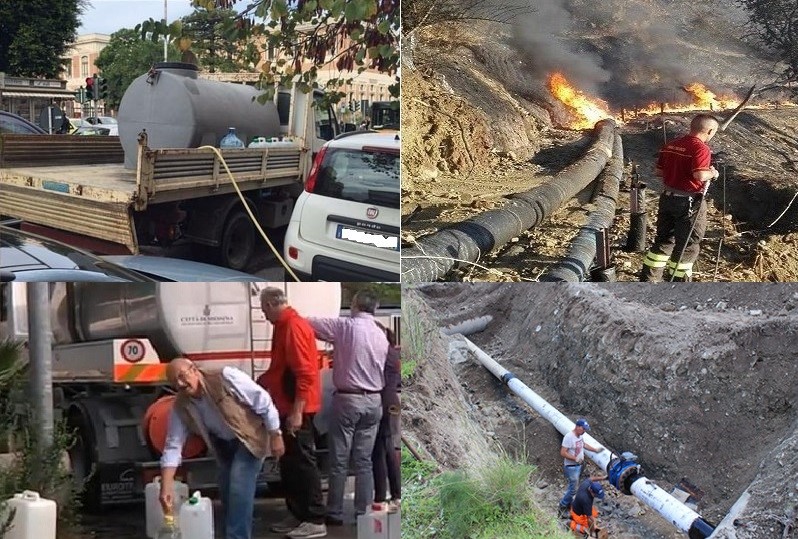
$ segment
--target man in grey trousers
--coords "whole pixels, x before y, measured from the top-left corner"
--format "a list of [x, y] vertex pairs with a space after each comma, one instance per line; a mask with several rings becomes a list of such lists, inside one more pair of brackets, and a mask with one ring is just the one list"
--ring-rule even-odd
[[352, 299], [350, 317], [334, 318], [306, 318], [314, 328], [317, 338], [334, 343], [333, 374], [334, 394], [328, 436], [330, 455], [330, 472], [327, 502], [327, 524], [332, 526], [343, 525], [343, 500], [345, 484], [349, 468], [350, 456], [355, 468], [356, 477], [355, 490], [355, 510], [357, 515], [364, 514], [373, 500], [374, 492], [371, 457], [382, 412], [381, 392], [384, 386], [384, 367], [389, 346], [386, 335], [374, 318], [374, 313], [378, 306], [377, 296], [368, 291], [360, 291]]

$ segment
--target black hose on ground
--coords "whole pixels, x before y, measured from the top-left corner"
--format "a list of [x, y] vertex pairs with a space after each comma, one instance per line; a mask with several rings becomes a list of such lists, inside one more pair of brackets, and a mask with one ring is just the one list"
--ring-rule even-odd
[[[582, 227], [572, 241], [564, 258], [545, 272], [541, 277], [539, 281], [554, 282], [578, 282], [586, 280], [591, 274], [590, 269], [596, 256], [597, 246], [597, 232], [601, 229], [609, 230], [614, 219], [620, 184], [623, 174], [623, 149], [620, 135], [616, 133], [613, 148], [613, 155], [598, 178], [599, 191], [597, 196], [592, 200], [596, 207], [589, 213], [586, 225]], [[608, 272], [604, 278], [610, 279], [613, 272]]]
[[555, 176], [551, 181], [524, 192], [511, 195], [501, 207], [480, 214], [442, 230], [418, 239], [416, 245], [402, 250], [402, 282], [426, 282], [438, 280], [460, 265], [458, 261], [475, 262], [481, 257], [508, 242], [525, 230], [535, 227], [595, 179], [611, 155], [615, 130], [615, 121], [602, 119], [594, 128], [595, 140], [582, 158]]
[[647, 218], [645, 200], [645, 184], [640, 183], [635, 187], [630, 194], [635, 200], [631, 201], [633, 210], [630, 216], [630, 225], [625, 251], [630, 252], [644, 252], [646, 248]]

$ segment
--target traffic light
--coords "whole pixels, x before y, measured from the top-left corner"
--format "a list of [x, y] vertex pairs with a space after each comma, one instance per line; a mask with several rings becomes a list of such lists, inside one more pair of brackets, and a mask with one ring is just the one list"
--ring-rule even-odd
[[360, 109], [360, 102], [359, 100], [355, 100], [354, 103], [354, 111], [359, 111]]
[[354, 105], [354, 101], [352, 100], [350, 100], [349, 105], [349, 107], [348, 107], [350, 111], [354, 111], [355, 110]]
[[88, 77], [85, 79], [86, 85], [86, 99], [91, 100], [95, 99], [94, 79], [92, 77]]
[[98, 98], [104, 100], [108, 98], [108, 88], [107, 79], [103, 78], [98, 78]]

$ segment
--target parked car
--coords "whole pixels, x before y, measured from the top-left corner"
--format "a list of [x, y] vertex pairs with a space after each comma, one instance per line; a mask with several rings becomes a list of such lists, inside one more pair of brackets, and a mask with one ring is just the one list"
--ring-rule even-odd
[[74, 135], [95, 136], [107, 136], [111, 134], [111, 128], [104, 126], [87, 124], [79, 127], [71, 133]]
[[317, 155], [303, 192], [296, 203], [285, 238], [284, 247], [286, 261], [300, 278], [333, 281], [398, 281], [400, 261], [399, 253], [400, 211], [400, 141], [397, 133], [353, 132], [342, 135], [324, 145]]
[[76, 130], [84, 126], [92, 126], [87, 120], [80, 118], [68, 118], [70, 125], [70, 134], [74, 134]]
[[185, 281], [216, 282], [223, 281], [230, 282], [234, 281], [257, 282], [264, 280], [252, 275], [227, 268], [183, 259], [143, 255], [114, 255], [101, 257], [116, 265], [136, 272], [158, 281], [171, 281], [180, 282]]
[[22, 281], [137, 281], [151, 282], [154, 280], [142, 274], [128, 270], [80, 249], [34, 234], [6, 226], [0, 226], [0, 279], [4, 282], [13, 280]]
[[0, 133], [7, 134], [48, 134], [45, 130], [40, 127], [17, 115], [4, 111], [0, 111]]
[[105, 116], [99, 116], [97, 117], [88, 117], [87, 120], [90, 124], [97, 126], [101, 125], [102, 126], [108, 128], [109, 132], [108, 134], [112, 136], [118, 136], [118, 122], [116, 118]]

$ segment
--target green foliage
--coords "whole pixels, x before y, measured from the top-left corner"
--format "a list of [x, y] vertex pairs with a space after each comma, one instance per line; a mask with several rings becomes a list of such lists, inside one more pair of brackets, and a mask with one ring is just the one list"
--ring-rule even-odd
[[403, 452], [402, 463], [403, 491], [402, 537], [416, 539], [426, 538], [437, 539], [541, 539], [545, 538], [564, 539], [570, 536], [558, 527], [555, 519], [544, 514], [536, 507], [529, 485], [535, 470], [534, 466], [505, 457], [489, 467], [473, 472], [459, 470], [436, 475], [429, 465], [415, 461]]
[[236, 11], [229, 9], [207, 10], [199, 8], [192, 14], [182, 18], [182, 35], [191, 39], [191, 49], [197, 56], [199, 65], [210, 72], [232, 72], [253, 71], [260, 58], [258, 47], [237, 30], [236, 21]]
[[434, 329], [424, 319], [414, 303], [408, 302], [402, 308], [403, 346], [402, 371], [401, 373], [403, 382], [411, 380], [419, 364], [427, 355], [428, 333]]
[[427, 462], [415, 460], [407, 449], [403, 447], [402, 452], [401, 472], [403, 496], [402, 503], [402, 539], [426, 539], [434, 536], [442, 526], [440, 503], [437, 493], [437, 488], [434, 483], [435, 477], [435, 466]]
[[401, 306], [401, 286], [397, 283], [374, 283], [348, 282], [346, 283], [341, 283], [342, 291], [342, 308], [349, 308], [353, 297], [359, 290], [368, 290], [374, 293], [379, 299], [381, 308], [396, 308]]
[[[286, 86], [293, 83], [305, 93], [320, 87], [316, 79], [320, 70], [333, 68], [348, 74], [332, 78], [326, 87], [329, 103], [336, 103], [346, 95], [337, 89], [352, 81], [352, 76], [369, 68], [391, 75], [396, 73], [399, 65], [399, 2], [395, 0], [298, 0], [291, 2], [284, 0], [253, 0], [237, 17], [234, 24], [225, 27], [227, 40], [243, 40], [259, 44], [259, 50], [267, 59], [269, 50], [277, 52], [273, 60], [266, 61], [262, 67], [261, 82], [266, 92], [266, 100], [270, 99], [276, 82]], [[143, 37], [149, 34], [154, 41], [166, 34], [177, 40], [186, 35], [183, 25], [174, 23], [169, 25], [150, 19], [137, 27]], [[193, 7], [211, 13], [220, 9], [228, 9], [240, 0], [192, 0]], [[392, 96], [399, 97], [399, 81], [391, 87]]]
[[[6, 377], [0, 387], [0, 440], [4, 441], [13, 439], [15, 445], [11, 449], [15, 456], [13, 463], [0, 467], [0, 515], [5, 515], [4, 519], [0, 520], [0, 537], [4, 536], [13, 514], [4, 514], [5, 501], [15, 494], [28, 490], [38, 492], [41, 497], [56, 500], [59, 510], [60, 527], [69, 526], [75, 522], [80, 505], [79, 490], [75, 488], [71, 474], [62, 466], [62, 456], [74, 444], [74, 436], [64, 422], [57, 422], [54, 429], [53, 444], [44, 448], [35, 435], [35, 418], [31, 407], [25, 405], [25, 394], [27, 390], [27, 378], [24, 371], [16, 370], [13, 376]], [[19, 348], [14, 363], [19, 364]]]
[[14, 76], [56, 78], [63, 69], [62, 59], [70, 45], [76, 38], [76, 30], [80, 25], [79, 16], [86, 4], [85, 0], [2, 0], [0, 4], [0, 70]]
[[9, 338], [5, 338], [0, 341], [0, 391], [8, 385], [21, 370], [25, 365], [20, 354], [23, 348], [23, 343]]
[[[107, 108], [118, 109], [120, 103], [124, 93], [135, 78], [146, 73], [154, 63], [163, 61], [163, 43], [158, 43], [140, 40], [137, 32], [132, 29], [122, 29], [113, 33], [109, 43], [101, 52], [96, 62], [97, 67], [101, 70], [103, 78], [107, 79], [108, 89], [108, 97], [105, 102]], [[170, 44], [167, 57], [171, 61], [176, 61], [179, 57], [179, 53], [174, 46]]]

